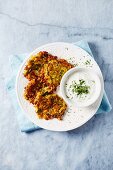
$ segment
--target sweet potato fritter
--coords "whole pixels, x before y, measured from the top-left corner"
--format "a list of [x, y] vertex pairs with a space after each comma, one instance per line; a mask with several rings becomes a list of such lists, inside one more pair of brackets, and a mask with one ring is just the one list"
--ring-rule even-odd
[[50, 95], [42, 96], [40, 95], [36, 96], [35, 101], [34, 99], [34, 104], [36, 112], [37, 113], [39, 118], [43, 118], [47, 120], [51, 119], [56, 118], [60, 120], [62, 120], [62, 116], [63, 116], [65, 111], [67, 107], [67, 106], [63, 99], [56, 94], [48, 94]]
[[61, 120], [64, 114], [67, 107], [65, 101], [56, 94], [54, 94], [58, 85], [59, 85], [62, 77], [67, 71], [73, 67], [73, 65], [69, 63], [65, 60], [63, 59], [59, 59], [55, 56], [53, 56], [47, 52], [45, 51], [43, 51], [33, 56], [28, 60], [27, 64], [24, 69], [24, 75], [29, 81], [28, 85], [25, 87], [24, 94], [25, 99], [27, 100], [34, 105], [37, 114], [39, 118], [42, 118], [48, 120], [54, 118]]

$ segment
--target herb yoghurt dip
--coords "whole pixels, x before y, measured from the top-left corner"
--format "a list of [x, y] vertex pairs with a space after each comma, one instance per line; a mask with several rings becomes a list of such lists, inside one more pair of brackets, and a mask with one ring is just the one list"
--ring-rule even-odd
[[77, 73], [73, 73], [68, 79], [66, 85], [65, 83], [66, 94], [67, 98], [68, 98], [74, 102], [75, 100], [78, 104], [78, 102], [83, 102], [90, 99], [95, 92], [95, 81], [93, 80], [92, 79], [87, 73], [83, 73], [79, 72]]
[[62, 95], [66, 101], [75, 105], [75, 106], [79, 106], [84, 107], [89, 105], [95, 102], [98, 98], [100, 94], [101, 90], [101, 85], [99, 77], [96, 75], [92, 69], [80, 68], [74, 68], [70, 70], [64, 75], [63, 81], [62, 79], [61, 85]]

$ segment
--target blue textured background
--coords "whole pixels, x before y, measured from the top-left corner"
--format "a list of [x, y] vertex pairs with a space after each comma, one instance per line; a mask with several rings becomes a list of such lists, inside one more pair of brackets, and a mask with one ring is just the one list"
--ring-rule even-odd
[[104, 76], [106, 92], [113, 107], [113, 14], [113, 0], [94, 0], [56, 0], [30, 0], [11, 0], [13, 1], [5, 0], [0, 0], [0, 170], [112, 170], [113, 168], [113, 110], [109, 113], [98, 115], [93, 118], [86, 124], [80, 128], [69, 132], [60, 133], [43, 130], [39, 130], [30, 134], [24, 134], [19, 131], [18, 125], [15, 113], [5, 88], [5, 81], [10, 71], [8, 61], [8, 56], [11, 54], [16, 54], [30, 52], [38, 46], [47, 43], [57, 41], [61, 41], [74, 42], [83, 39], [87, 40], [98, 64], [99, 64]]

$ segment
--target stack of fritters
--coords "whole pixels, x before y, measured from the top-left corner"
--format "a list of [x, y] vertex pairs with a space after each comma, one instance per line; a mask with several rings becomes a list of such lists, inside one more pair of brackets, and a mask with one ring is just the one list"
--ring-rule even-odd
[[29, 81], [28, 85], [25, 88], [24, 95], [26, 100], [27, 100], [34, 105], [36, 112], [39, 118], [43, 118], [47, 120], [49, 119], [56, 118], [61, 120], [64, 114], [67, 107], [65, 101], [60, 97], [56, 94], [54, 94], [58, 85], [59, 85], [62, 77], [69, 69], [73, 67], [73, 65], [72, 65], [65, 60], [63, 59], [59, 59], [55, 56], [53, 56], [47, 52], [46, 51], [42, 51], [35, 55], [30, 58], [25, 67], [24, 71], [24, 75]]

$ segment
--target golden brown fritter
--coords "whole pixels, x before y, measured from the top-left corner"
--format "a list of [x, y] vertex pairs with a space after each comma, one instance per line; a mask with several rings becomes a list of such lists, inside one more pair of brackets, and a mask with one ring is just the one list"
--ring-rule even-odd
[[27, 63], [27, 64], [24, 69], [24, 75], [28, 80], [37, 79], [40, 81], [45, 83], [46, 81], [46, 84], [53, 84], [57, 86], [60, 84], [60, 81], [62, 77], [69, 69], [73, 67], [73, 65], [69, 63], [65, 60], [63, 59], [59, 59], [55, 56], [53, 56], [47, 52], [43, 51], [31, 57]]
[[42, 51], [30, 57], [30, 59], [28, 61], [26, 66], [25, 66], [23, 74], [24, 74], [24, 75], [28, 80], [37, 79], [41, 73], [42, 70], [41, 69], [43, 68], [44, 64], [48, 63], [48, 60], [54, 59], [58, 57], [56, 57], [51, 55], [47, 52], [46, 51]]
[[39, 118], [43, 118], [47, 120], [51, 119], [56, 118], [60, 120], [62, 120], [62, 116], [63, 116], [67, 107], [67, 106], [64, 100], [56, 94], [48, 94], [50, 95], [42, 96], [40, 95], [36, 96], [35, 101], [34, 99], [34, 104], [36, 112], [37, 113]]
[[39, 93], [40, 91], [40, 95], [44, 96], [45, 95], [53, 93], [54, 89], [55, 90], [54, 86], [47, 86], [46, 84], [42, 83], [41, 82], [34, 79], [30, 81], [25, 88], [24, 92], [24, 96], [26, 100], [30, 100], [28, 101], [33, 104], [36, 96], [38, 92]]
[[60, 84], [61, 79], [66, 72], [74, 66], [63, 59], [59, 59], [55, 56], [53, 56], [47, 52], [46, 51], [42, 51], [35, 55], [30, 58], [25, 67], [24, 71], [24, 75], [29, 81], [28, 85], [25, 87], [24, 94], [25, 99], [27, 100], [34, 105], [37, 114], [39, 118], [42, 118], [47, 120], [55, 118], [61, 120], [64, 114], [67, 107], [65, 101], [56, 94], [54, 94], [58, 85]]
[[60, 83], [61, 79], [66, 72], [73, 67], [73, 66], [66, 61], [67, 60], [59, 59], [61, 60], [55, 59], [57, 60], [52, 60], [48, 61], [48, 63], [44, 65], [44, 78], [47, 80], [45, 81], [49, 83], [47, 84], [53, 84], [56, 88]]

